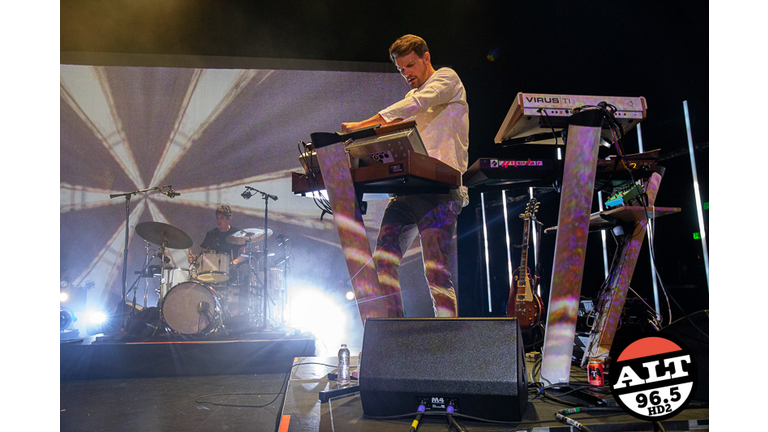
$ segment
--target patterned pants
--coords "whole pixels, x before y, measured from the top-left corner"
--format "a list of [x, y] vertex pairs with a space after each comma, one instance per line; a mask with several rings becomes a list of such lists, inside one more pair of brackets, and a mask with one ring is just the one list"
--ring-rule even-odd
[[374, 258], [382, 295], [395, 297], [398, 310], [389, 311], [389, 317], [404, 317], [398, 270], [403, 256], [417, 235], [420, 236], [425, 273], [436, 317], [458, 317], [455, 291], [451, 278], [450, 261], [456, 254], [456, 244], [453, 240], [456, 232], [457, 215], [461, 212], [461, 203], [453, 200], [451, 195], [419, 194], [392, 197], [384, 213], [375, 251]]

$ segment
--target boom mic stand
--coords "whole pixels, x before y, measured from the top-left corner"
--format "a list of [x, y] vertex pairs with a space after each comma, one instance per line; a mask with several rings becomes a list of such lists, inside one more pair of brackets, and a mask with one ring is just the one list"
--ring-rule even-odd
[[262, 308], [264, 324], [265, 328], [267, 324], [268, 286], [268, 239], [269, 235], [268, 224], [268, 204], [270, 199], [277, 201], [278, 197], [258, 190], [249, 186], [245, 186], [246, 190], [241, 195], [243, 198], [248, 199], [253, 196], [253, 192], [260, 193], [265, 204], [264, 225], [263, 254], [263, 285], [264, 295], [262, 301]]
[[127, 192], [111, 194], [108, 196], [112, 199], [119, 197], [124, 196], [126, 201], [126, 219], [125, 230], [124, 251], [122, 277], [122, 290], [121, 305], [120, 309], [122, 326], [124, 329], [126, 319], [125, 314], [127, 292], [127, 277], [128, 255], [129, 231], [130, 207], [130, 201], [132, 196], [140, 193], [154, 191], [161, 191], [166, 187], [169, 191], [163, 192], [171, 198], [176, 195], [171, 185], [165, 185], [144, 189]]
[[125, 316], [125, 308], [128, 302], [124, 301], [115, 309], [115, 314], [121, 314], [121, 319], [119, 325], [116, 324], [114, 320], [109, 320], [105, 326], [105, 333], [110, 334], [117, 334], [120, 330], [126, 327], [128, 319], [134, 316], [136, 309], [136, 293], [138, 288], [138, 284], [141, 278], [145, 278], [151, 263], [154, 260], [155, 256], [145, 259], [145, 263], [141, 271], [136, 272], [137, 276], [131, 287], [126, 290], [125, 298], [133, 292], [133, 298], [131, 302], [132, 308], [130, 315]]

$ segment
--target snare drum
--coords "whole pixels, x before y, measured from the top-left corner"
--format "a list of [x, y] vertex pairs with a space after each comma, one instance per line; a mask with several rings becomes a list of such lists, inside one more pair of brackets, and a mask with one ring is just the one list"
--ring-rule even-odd
[[196, 279], [202, 282], [212, 284], [217, 284], [227, 282], [229, 278], [230, 255], [219, 253], [212, 251], [206, 251], [201, 254], [194, 263], [194, 269], [192, 272], [192, 278]]
[[194, 281], [180, 283], [173, 287], [164, 298], [162, 305], [162, 317], [168, 328], [176, 333], [185, 335], [194, 334], [207, 334], [216, 330], [221, 324], [221, 308], [218, 294], [213, 288]]

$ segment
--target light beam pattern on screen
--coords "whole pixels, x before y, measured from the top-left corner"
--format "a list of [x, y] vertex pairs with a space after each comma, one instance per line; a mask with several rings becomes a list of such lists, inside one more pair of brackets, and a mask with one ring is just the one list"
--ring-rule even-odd
[[[89, 305], [114, 309], [113, 301], [120, 295], [125, 241], [125, 198], [109, 199], [111, 194], [171, 184], [181, 195], [172, 199], [156, 192], [136, 194], [130, 200], [128, 285], [145, 260], [144, 239], [136, 238], [133, 226], [147, 220], [169, 223], [190, 234], [197, 249], [205, 231], [213, 226], [213, 209], [224, 202], [235, 210], [233, 225], [243, 228], [262, 227], [265, 204], [256, 196], [246, 202], [240, 195], [245, 184], [278, 195], [280, 200], [269, 205], [270, 228], [324, 247], [308, 256], [293, 251], [300, 259], [298, 268], [318, 268], [318, 276], [337, 279], [337, 274], [324, 275], [343, 264], [330, 216], [320, 220], [320, 212], [310, 198], [294, 196], [291, 191], [291, 171], [301, 171], [295, 142], [307, 138], [311, 132], [337, 130], [340, 122], [355, 118], [398, 100], [404, 92], [402, 80], [397, 73], [364, 73], [316, 71], [213, 69], [61, 65], [61, 152], [60, 203], [61, 225], [61, 269], [76, 286], [92, 280], [97, 288], [89, 294]], [[174, 266], [186, 266], [186, 251], [167, 251]]]
[[261, 74], [259, 83], [268, 77], [273, 71], [209, 70], [195, 70], [177, 120], [169, 138], [159, 164], [150, 183], [154, 185], [163, 181], [176, 164], [196, 141], [199, 136], [238, 95], [243, 88], [255, 77]]
[[61, 96], [72, 108], [119, 164], [125, 173], [138, 189], [145, 189], [144, 183], [140, 176], [139, 170], [130, 145], [124, 131], [120, 120], [116, 113], [115, 102], [103, 67], [91, 67], [83, 68], [61, 67]]

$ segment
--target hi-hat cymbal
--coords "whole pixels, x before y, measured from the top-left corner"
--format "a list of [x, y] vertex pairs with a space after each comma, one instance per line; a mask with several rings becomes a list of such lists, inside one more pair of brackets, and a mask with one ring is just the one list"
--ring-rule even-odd
[[[265, 236], [264, 235], [265, 232], [264, 229], [258, 228], [245, 228], [247, 229], [242, 229], [231, 235], [226, 238], [226, 242], [230, 244], [237, 245], [244, 245], [247, 243], [252, 243], [264, 240]], [[267, 238], [273, 234], [272, 230], [268, 228], [266, 235]]]
[[191, 247], [193, 244], [191, 237], [181, 230], [171, 225], [154, 221], [152, 222], [142, 222], [136, 225], [135, 229], [138, 235], [149, 242], [172, 249], [185, 249]]

